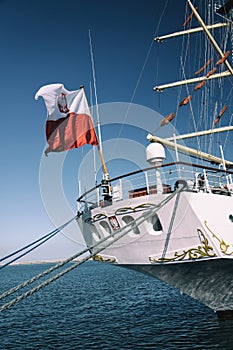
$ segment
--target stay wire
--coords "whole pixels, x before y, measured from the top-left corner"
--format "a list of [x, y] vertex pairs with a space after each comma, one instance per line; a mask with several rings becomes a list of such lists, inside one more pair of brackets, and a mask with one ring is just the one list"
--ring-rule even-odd
[[[96, 250], [94, 253], [91, 253], [80, 261], [77, 262], [72, 265], [54, 276], [46, 280], [37, 286], [6, 303], [0, 307], [0, 312], [4, 311], [14, 305], [20, 301], [33, 294], [74, 269], [107, 248], [120, 239], [132, 230], [132, 223], [129, 223], [122, 228], [114, 232], [110, 235], [104, 238], [95, 244], [85, 249], [69, 258], [58, 264], [46, 270], [30, 279], [0, 295], [0, 300], [10, 295], [28, 285], [38, 280], [42, 277], [63, 266], [69, 262], [82, 255], [88, 251], [91, 251], [98, 246], [113, 237], [119, 233], [119, 235], [105, 245]], [[149, 214], [140, 217], [135, 220], [135, 224], [139, 225], [149, 218], [172, 199], [176, 195], [182, 191], [187, 187], [185, 186], [179, 188], [169, 196], [159, 203], [155, 209], [150, 209]]]
[[33, 245], [39, 242], [43, 239], [53, 234], [59, 230], [57, 229], [55, 229], [55, 230], [34, 241], [27, 245], [11, 253], [6, 256], [5, 256], [2, 258], [0, 258], [0, 262], [5, 260], [17, 254]]
[[53, 237], [59, 232], [61, 231], [58, 231], [54, 233], [45, 239], [41, 242], [36, 245], [30, 249], [29, 249], [25, 252], [16, 257], [3, 265], [0, 266], [0, 270], [8, 266], [19, 259], [31, 252], [40, 246], [47, 241]]
[[[156, 34], [158, 32], [158, 28], [159, 28], [166, 9], [168, 4], [168, 1], [170, 0], [166, 0], [166, 2], [163, 8], [163, 10], [161, 16], [159, 17], [159, 21], [156, 27], [156, 30], [154, 31], [153, 38], [151, 41], [144, 60], [141, 70], [140, 70], [138, 78], [129, 103], [127, 109], [125, 113], [124, 118], [121, 124], [120, 131], [119, 129], [118, 135], [116, 139], [114, 148], [117, 149], [119, 141], [120, 135], [121, 137], [122, 131], [123, 129], [129, 114], [131, 107], [132, 104], [135, 98], [135, 96], [142, 78], [144, 71], [150, 55]], [[112, 153], [112, 155], [114, 151], [113, 149]]]
[[5, 260], [17, 254], [18, 254], [26, 249], [32, 247], [30, 246], [35, 246], [33, 247], [22, 254], [11, 260], [3, 265], [0, 266], [0, 270], [4, 268], [12, 263], [16, 261], [20, 258], [26, 255], [43, 244], [58, 233], [71, 222], [78, 216], [75, 216], [75, 217], [69, 220], [69, 221], [62, 225], [58, 228], [36, 240], [25, 246], [21, 248], [16, 251], [9, 254], [0, 259], [0, 262]]

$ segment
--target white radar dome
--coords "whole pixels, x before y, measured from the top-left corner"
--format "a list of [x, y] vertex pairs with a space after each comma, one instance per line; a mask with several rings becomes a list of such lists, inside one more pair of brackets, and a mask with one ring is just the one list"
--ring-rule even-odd
[[164, 146], [160, 143], [154, 142], [148, 145], [146, 149], [146, 159], [149, 163], [154, 164], [163, 162], [166, 158]]

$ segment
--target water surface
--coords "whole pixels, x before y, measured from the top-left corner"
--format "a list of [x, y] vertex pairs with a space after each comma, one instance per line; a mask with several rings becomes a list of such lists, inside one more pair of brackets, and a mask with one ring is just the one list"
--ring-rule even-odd
[[[79, 349], [107, 349], [111, 350], [128, 349], [184, 350], [193, 349], [217, 349], [232, 350], [233, 336], [233, 320], [219, 321], [215, 313], [198, 302], [184, 295], [180, 295], [178, 291], [151, 277], [140, 273], [102, 263], [88, 262], [43, 289], [0, 314], [0, 349], [56, 349], [60, 350]], [[1, 288], [2, 292], [49, 267], [51, 265], [40, 264], [36, 265], [28, 265], [10, 266], [0, 271]]]

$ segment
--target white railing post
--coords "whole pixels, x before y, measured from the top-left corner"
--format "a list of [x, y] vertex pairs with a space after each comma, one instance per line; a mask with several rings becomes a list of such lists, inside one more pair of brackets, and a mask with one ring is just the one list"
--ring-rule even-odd
[[150, 192], [149, 183], [147, 171], [145, 173], [144, 171], [146, 183], [147, 193], [149, 196]]

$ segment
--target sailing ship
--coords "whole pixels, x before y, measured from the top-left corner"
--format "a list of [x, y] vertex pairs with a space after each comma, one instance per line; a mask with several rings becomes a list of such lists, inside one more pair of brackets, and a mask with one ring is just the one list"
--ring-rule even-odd
[[[179, 135], [175, 128], [171, 128], [172, 133], [167, 137], [161, 137], [156, 133], [147, 135], [147, 145], [144, 149], [148, 167], [110, 178], [103, 154], [99, 119], [98, 124], [99, 137], [97, 137], [83, 86], [77, 91], [67, 91], [63, 84], [52, 84], [41, 87], [36, 94], [35, 98], [42, 96], [47, 108], [46, 135], [48, 143], [45, 154], [73, 149], [88, 144], [97, 146], [103, 171], [103, 177], [100, 183], [80, 194], [78, 201], [78, 214], [55, 230], [32, 243], [2, 258], [1, 262], [18, 254], [19, 256], [1, 266], [3, 268], [42, 244], [59, 232], [76, 219], [86, 243], [87, 248], [0, 295], [1, 300], [56, 270], [73, 261], [72, 264], [59, 273], [1, 306], [0, 313], [69, 272], [92, 257], [96, 261], [120, 266], [150, 275], [163, 281], [214, 310], [221, 317], [233, 317], [233, 170], [233, 161], [225, 158], [231, 155], [227, 147], [232, 126], [231, 98], [233, 69], [230, 62], [232, 38], [233, 0], [229, 0], [223, 4], [216, 4], [213, 11], [208, 0], [207, 12], [187, 0], [188, 10], [184, 23], [184, 30], [154, 38], [159, 43], [177, 37], [186, 38], [189, 44], [181, 46], [185, 49], [185, 56], [180, 58], [182, 78], [175, 82], [156, 86], [154, 90], [160, 92], [172, 88], [178, 89], [176, 112], [170, 110], [165, 118], [161, 118], [157, 130], [167, 127], [179, 119], [184, 124], [183, 110], [189, 108], [194, 131]], [[193, 75], [189, 78], [184, 67], [190, 45], [189, 41], [194, 35], [200, 45], [204, 38], [205, 44], [191, 53], [193, 60], [192, 71]], [[74, 260], [87, 253], [89, 250], [89, 254], [79, 261]], [[189, 140], [195, 140], [196, 148], [192, 145], [188, 145]], [[201, 108], [197, 107], [197, 101], [201, 102]], [[169, 151], [173, 154], [171, 162]], [[220, 20], [215, 24], [215, 17]], [[217, 43], [223, 41], [223, 46]], [[222, 135], [225, 135], [224, 145]], [[201, 54], [200, 60], [197, 53]]]
[[[220, 144], [224, 136], [229, 138], [229, 133], [233, 128], [230, 124], [232, 119], [231, 108], [232, 77], [233, 71], [231, 60], [233, 1], [215, 4], [210, 13], [188, 0], [186, 16], [183, 29], [177, 32], [155, 38], [156, 43], [165, 43], [168, 39], [175, 40], [179, 38], [190, 41], [193, 37], [202, 47], [194, 52], [203, 53], [200, 59], [196, 53], [192, 69], [192, 76], [188, 78], [182, 62], [182, 78], [172, 83], [155, 86], [154, 91], [166, 93], [167, 89], [177, 89], [179, 97], [175, 111], [168, 111], [167, 117], [162, 119], [159, 127], [166, 128], [168, 124], [175, 123], [184, 111], [193, 118], [194, 131], [180, 135], [174, 134], [165, 138], [150, 134], [147, 137], [148, 145], [145, 149], [145, 156], [148, 162], [148, 167], [110, 179], [102, 156], [103, 180], [99, 184], [81, 194], [78, 199], [78, 214], [77, 221], [87, 246], [95, 260], [120, 266], [148, 274], [165, 282], [191, 297], [198, 300], [221, 315], [233, 315], [233, 173], [233, 161], [227, 160], [225, 155], [230, 155], [226, 150], [227, 142]], [[166, 162], [168, 150], [172, 150], [175, 155], [174, 161]], [[196, 148], [188, 146], [189, 139], [196, 142]], [[186, 154], [191, 161], [182, 160], [181, 154]], [[210, 12], [209, 1], [203, 1], [207, 7]], [[201, 102], [202, 108], [197, 108], [197, 101]], [[198, 121], [193, 117], [197, 113]], [[224, 91], [225, 81], [228, 86]], [[188, 44], [182, 47], [190, 48]], [[125, 185], [130, 183], [130, 189]], [[218, 151], [213, 147], [217, 145]], [[204, 130], [199, 129], [204, 126]]]

